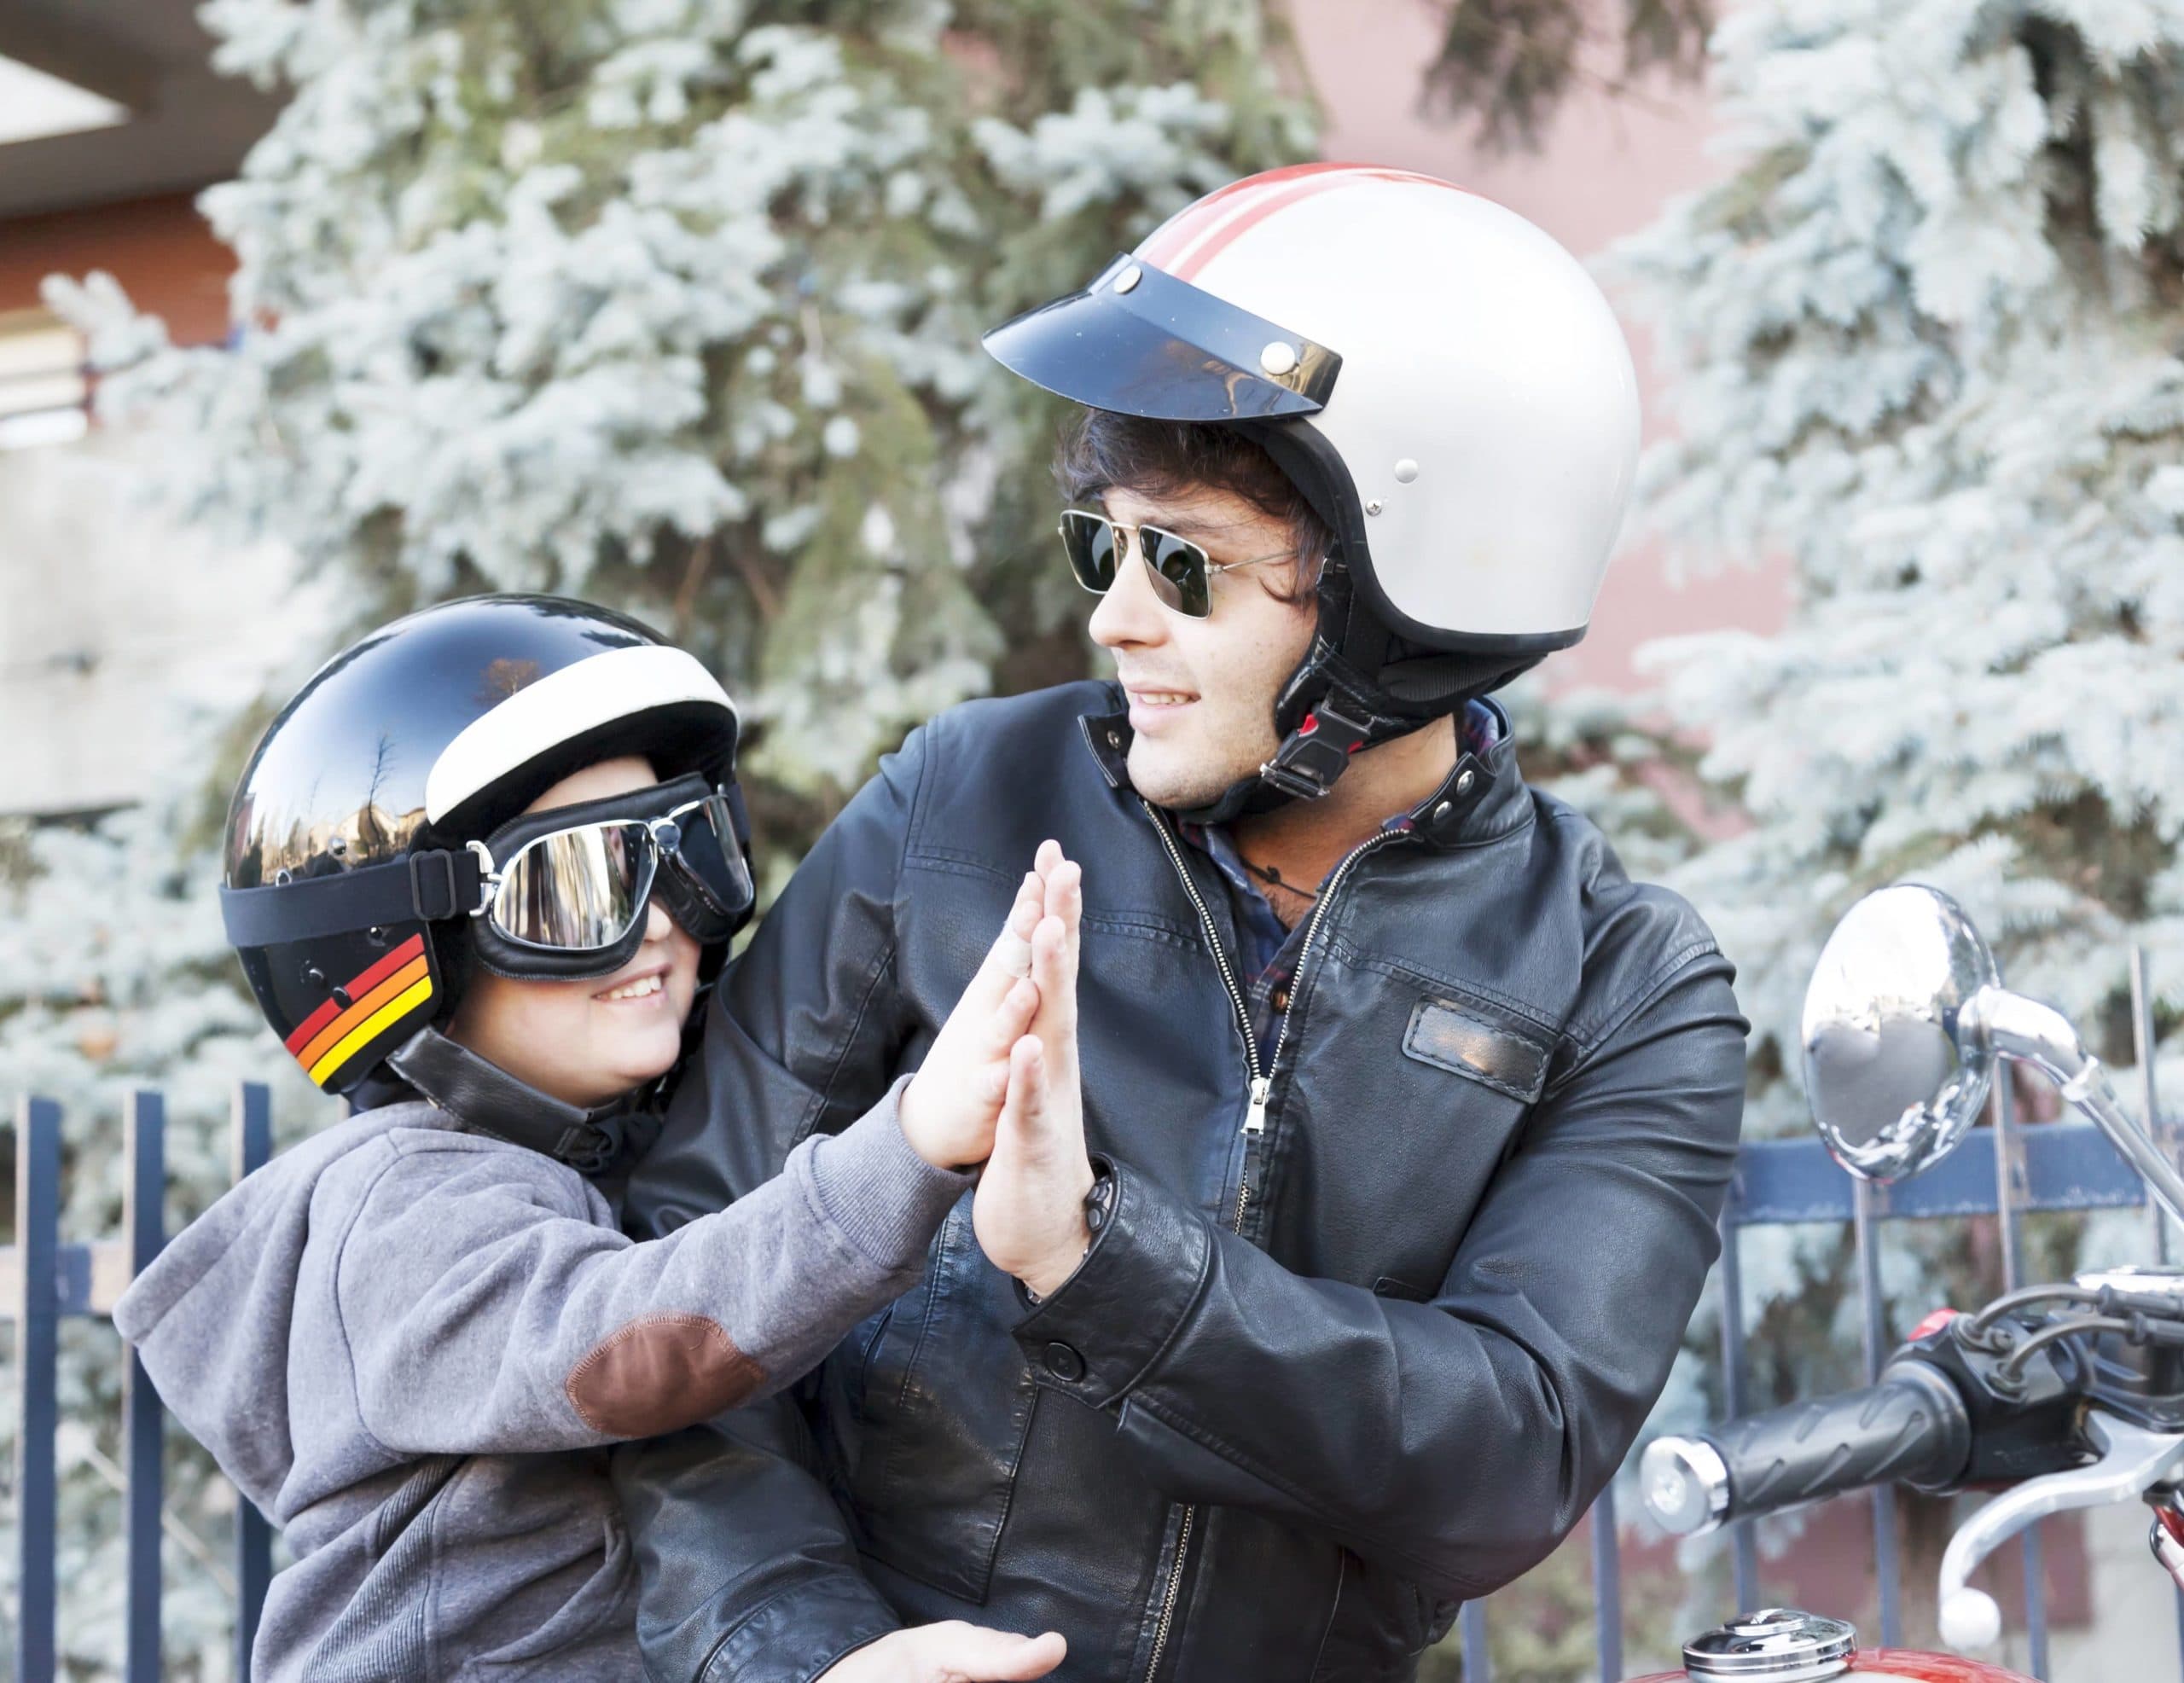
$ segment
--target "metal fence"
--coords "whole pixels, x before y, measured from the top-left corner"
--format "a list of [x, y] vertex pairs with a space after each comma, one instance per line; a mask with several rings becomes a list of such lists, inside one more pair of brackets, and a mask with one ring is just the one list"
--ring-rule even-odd
[[[2023, 1283], [2016, 1218], [2025, 1210], [2081, 1211], [2145, 1204], [2142, 1187], [2101, 1135], [2088, 1123], [2059, 1123], [2024, 1129], [2009, 1114], [2007, 1082], [1998, 1082], [1992, 1129], [1975, 1131], [1952, 1158], [1912, 1182], [1882, 1189], [1850, 1180], [1814, 1140], [1748, 1143], [1741, 1152], [1722, 1224], [1722, 1351], [1729, 1413], [1745, 1413], [1749, 1399], [1738, 1235], [1750, 1226], [1843, 1222], [1854, 1228], [1867, 1378], [1875, 1378], [1891, 1346], [1879, 1281], [1879, 1226], [1884, 1221], [1999, 1216], [2004, 1291]], [[55, 1534], [58, 1319], [66, 1314], [108, 1315], [121, 1291], [162, 1248], [165, 1106], [159, 1093], [137, 1093], [125, 1120], [129, 1173], [121, 1236], [88, 1243], [60, 1239], [61, 1111], [49, 1100], [26, 1099], [17, 1109], [16, 1245], [0, 1251], [0, 1311], [16, 1317], [20, 1378], [16, 1449], [18, 1595], [15, 1675], [19, 1683], [50, 1683], [56, 1668]], [[123, 1430], [127, 1570], [125, 1676], [129, 1683], [154, 1683], [160, 1674], [162, 1408], [133, 1351], [128, 1357]], [[1624, 1677], [1620, 1547], [1612, 1488], [1594, 1506], [1590, 1527], [1599, 1674], [1609, 1683]], [[270, 1572], [270, 1529], [253, 1506], [238, 1495], [235, 1570], [239, 1603], [235, 1639], [236, 1678], [249, 1679], [249, 1653]], [[1895, 1492], [1885, 1487], [1871, 1494], [1883, 1645], [1902, 1642]], [[231, 1163], [237, 1179], [266, 1161], [271, 1147], [269, 1089], [251, 1083], [238, 1089], [233, 1109]], [[2036, 1527], [2022, 1540], [2031, 1671], [2048, 1677], [2048, 1626]], [[1755, 1539], [1748, 1524], [1731, 1528], [1734, 1612], [1764, 1605]], [[1487, 1602], [1464, 1608], [1459, 1637], [1467, 1683], [1491, 1683]], [[2148, 1256], [2164, 1255], [2168, 1240], [2154, 1215]], [[2149, 1074], [2140, 1096], [2142, 1115], [2158, 1116]], [[2143, 1026], [2143, 975], [2133, 969]], [[2180, 1639], [2184, 1639], [2184, 1598], [2178, 1600]], [[2166, 1147], [2175, 1150], [2174, 1129], [2161, 1129]]]

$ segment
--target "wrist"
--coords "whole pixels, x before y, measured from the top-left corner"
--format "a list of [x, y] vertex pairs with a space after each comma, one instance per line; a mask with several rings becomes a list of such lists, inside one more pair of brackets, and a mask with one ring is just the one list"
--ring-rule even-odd
[[904, 1141], [914, 1153], [931, 1167], [945, 1170], [960, 1170], [963, 1165], [947, 1160], [949, 1154], [932, 1135], [921, 1094], [921, 1075], [913, 1074], [902, 1093], [897, 1107], [897, 1120]]
[[1058, 1239], [1054, 1246], [1039, 1258], [1018, 1271], [1016, 1277], [1036, 1300], [1043, 1300], [1059, 1290], [1075, 1272], [1090, 1247], [1093, 1233], [1080, 1204], [1072, 1224]]

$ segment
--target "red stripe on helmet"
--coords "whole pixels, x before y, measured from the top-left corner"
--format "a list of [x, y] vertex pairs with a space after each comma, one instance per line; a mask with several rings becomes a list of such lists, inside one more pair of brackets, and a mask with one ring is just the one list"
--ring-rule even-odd
[[1322, 161], [1270, 171], [1230, 183], [1182, 210], [1141, 242], [1136, 253], [1139, 259], [1180, 279], [1190, 280], [1234, 240], [1281, 208], [1319, 193], [1365, 180], [1397, 181], [1466, 191], [1437, 177], [1387, 166]]
[[[421, 933], [410, 937], [343, 984], [340, 990], [354, 1002], [380, 982], [424, 954]], [[282, 1043], [292, 1054], [299, 1054], [325, 1026], [347, 1008], [329, 997], [298, 1026]]]

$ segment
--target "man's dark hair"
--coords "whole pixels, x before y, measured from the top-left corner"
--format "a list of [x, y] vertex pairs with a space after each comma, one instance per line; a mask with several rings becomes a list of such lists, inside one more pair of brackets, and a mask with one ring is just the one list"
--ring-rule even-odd
[[1231, 427], [1152, 420], [1089, 408], [1066, 433], [1055, 461], [1055, 476], [1064, 497], [1075, 505], [1099, 499], [1110, 489], [1123, 488], [1148, 498], [1170, 497], [1203, 488], [1228, 492], [1285, 525], [1294, 542], [1298, 558], [1288, 573], [1286, 588], [1266, 577], [1267, 587], [1283, 601], [1301, 603], [1310, 596], [1333, 537], [1303, 496], [1263, 448]]

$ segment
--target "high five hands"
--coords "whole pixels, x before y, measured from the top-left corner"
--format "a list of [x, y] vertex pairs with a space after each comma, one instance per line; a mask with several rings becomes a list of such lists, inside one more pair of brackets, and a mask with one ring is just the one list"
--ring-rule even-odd
[[[1001, 933], [902, 1097], [901, 1125], [914, 1150], [939, 1167], [985, 1164], [973, 1202], [973, 1230], [989, 1261], [1042, 1297], [1057, 1289], [1081, 1262], [1090, 1241], [1083, 1206], [1094, 1179], [1084, 1143], [1077, 1048], [1077, 980], [1082, 902], [1082, 870], [1051, 840], [1043, 843]], [[1032, 1638], [956, 1621], [900, 1629], [849, 1654], [824, 1673], [817, 1683], [1006, 1683], [1046, 1677], [1066, 1657], [1065, 1639], [1054, 1631]]]
[[1095, 1181], [1085, 1146], [1077, 1037], [1077, 984], [1083, 897], [1081, 869], [1050, 839], [1038, 849], [1035, 871], [1043, 888], [1043, 914], [1031, 935], [1031, 976], [1040, 998], [1029, 1030], [1009, 1048], [1007, 1087], [991, 1152], [973, 1199], [973, 1230], [990, 1262], [1042, 1297], [1058, 1289], [1074, 1271], [1091, 1243], [1083, 1206]]

